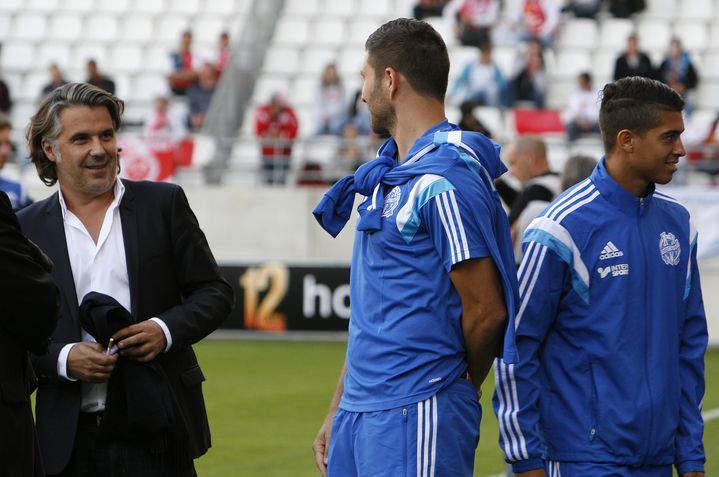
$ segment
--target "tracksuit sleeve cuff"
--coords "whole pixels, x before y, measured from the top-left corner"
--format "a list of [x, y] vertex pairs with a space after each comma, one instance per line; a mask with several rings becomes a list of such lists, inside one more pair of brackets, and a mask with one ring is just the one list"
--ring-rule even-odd
[[513, 472], [515, 473], [524, 472], [537, 469], [544, 469], [544, 461], [540, 458], [534, 458], [525, 460], [517, 461], [511, 463]]
[[700, 461], [685, 461], [677, 464], [677, 471], [680, 476], [685, 473], [692, 472], [705, 472], [704, 462]]

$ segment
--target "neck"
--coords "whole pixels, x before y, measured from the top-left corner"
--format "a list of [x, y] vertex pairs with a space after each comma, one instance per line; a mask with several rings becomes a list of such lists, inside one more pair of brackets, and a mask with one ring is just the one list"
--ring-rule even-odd
[[416, 140], [423, 135], [426, 131], [439, 122], [445, 119], [445, 114], [443, 102], [425, 98], [421, 98], [402, 108], [397, 108], [396, 112], [397, 118], [395, 126], [389, 130], [397, 145], [398, 149], [398, 160], [400, 163], [404, 161], [407, 154]]
[[62, 187], [62, 183], [60, 186], [67, 209], [77, 216], [80, 217], [92, 214], [100, 213], [104, 214], [114, 199], [114, 186], [107, 191], [97, 195], [93, 195], [80, 192], [74, 192]]
[[638, 197], [645, 197], [649, 188], [649, 182], [635, 175], [633, 171], [628, 165], [627, 158], [617, 154], [612, 154], [605, 157], [605, 166], [608, 174], [621, 186], [630, 193]]

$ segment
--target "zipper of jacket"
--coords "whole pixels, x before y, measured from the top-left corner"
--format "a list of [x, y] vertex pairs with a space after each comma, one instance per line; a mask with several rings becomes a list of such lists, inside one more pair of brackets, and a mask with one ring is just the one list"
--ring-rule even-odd
[[[653, 430], [653, 415], [654, 405], [652, 397], [652, 392], [650, 380], [649, 363], [650, 358], [649, 353], [649, 327], [650, 325], [646, 309], [643, 310], [644, 330], [644, 375], [646, 379], [646, 385], [649, 403], [649, 409], [646, 446], [640, 461], [645, 462], [652, 447], [651, 443]], [[638, 225], [638, 230], [641, 243], [642, 256], [643, 276], [649, 277], [649, 270], [647, 258], [646, 242], [642, 227], [643, 217], [644, 210], [646, 206], [644, 198], [640, 198]], [[643, 287], [644, 303], [650, 303], [647, 283], [643, 282]]]

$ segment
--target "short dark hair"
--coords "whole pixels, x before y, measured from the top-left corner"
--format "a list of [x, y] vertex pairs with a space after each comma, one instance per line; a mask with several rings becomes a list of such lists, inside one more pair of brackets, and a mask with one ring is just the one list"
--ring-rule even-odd
[[115, 96], [95, 86], [85, 83], [68, 83], [47, 94], [40, 104], [37, 112], [31, 119], [26, 131], [26, 137], [30, 153], [30, 158], [36, 167], [39, 177], [46, 185], [51, 186], [57, 181], [57, 173], [55, 164], [46, 155], [42, 146], [43, 139], [54, 148], [57, 143], [57, 139], [62, 132], [61, 112], [68, 107], [77, 106], [105, 107], [110, 115], [114, 131], [119, 130], [121, 123], [121, 118], [124, 108], [124, 102]]
[[421, 95], [444, 101], [448, 83], [449, 65], [449, 57], [445, 43], [440, 34], [430, 25], [423, 21], [406, 18], [400, 18], [385, 23], [369, 36], [365, 44], [369, 62], [379, 77], [386, 67], [392, 67], [404, 76], [415, 91]]
[[561, 187], [563, 191], [587, 178], [591, 175], [598, 162], [596, 158], [586, 155], [578, 154], [570, 157], [565, 163], [561, 175]]
[[659, 125], [661, 120], [660, 113], [668, 111], [673, 112], [681, 112], [684, 107], [684, 101], [678, 93], [668, 86], [658, 81], [638, 76], [624, 78], [608, 84], [603, 87], [599, 120], [602, 139], [606, 154], [611, 152], [616, 144], [616, 137], [619, 131], [627, 129], [640, 136]]
[[12, 128], [12, 124], [9, 118], [5, 115], [1, 113], [0, 114], [0, 130], [6, 129], [10, 129]]

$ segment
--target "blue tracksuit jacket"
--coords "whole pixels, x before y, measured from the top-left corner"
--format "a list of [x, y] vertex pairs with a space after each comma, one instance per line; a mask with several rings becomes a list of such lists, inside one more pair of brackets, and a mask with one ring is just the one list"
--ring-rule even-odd
[[500, 426], [500, 443], [516, 472], [542, 467], [542, 460], [612, 463], [629, 466], [677, 465], [679, 472], [704, 471], [703, 426], [701, 408], [704, 395], [704, 358], [708, 337], [696, 258], [697, 235], [686, 209], [670, 197], [656, 190], [641, 199], [629, 193], [607, 174], [603, 159], [589, 178], [562, 194], [529, 226], [524, 235], [524, 257], [519, 270], [520, 303], [515, 323], [519, 360], [517, 364], [495, 363], [496, 386], [494, 405]]

